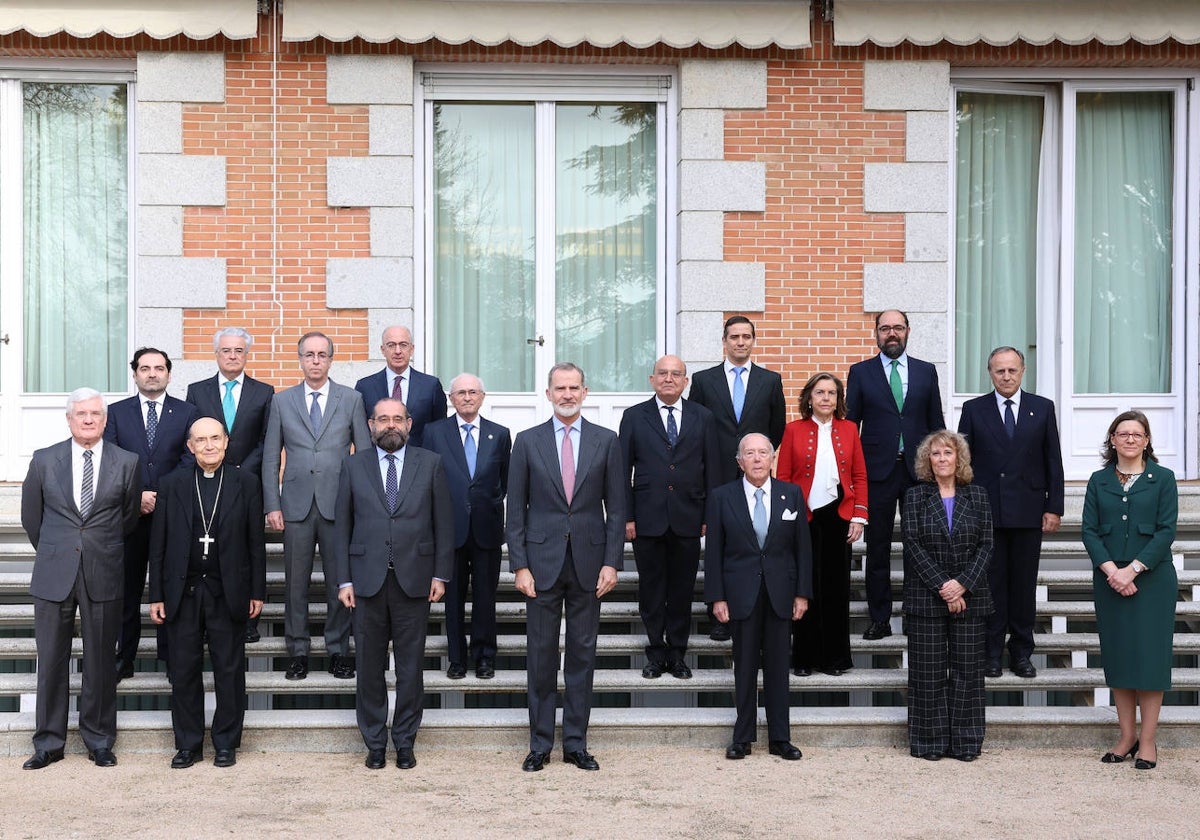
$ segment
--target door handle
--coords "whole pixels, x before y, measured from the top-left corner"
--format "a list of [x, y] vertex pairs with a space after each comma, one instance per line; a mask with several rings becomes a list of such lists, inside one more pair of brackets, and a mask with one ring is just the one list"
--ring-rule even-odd
[[[544, 345], [545, 340], [543, 336], [539, 335], [538, 337], [534, 338], [527, 338], [525, 342], [529, 345], [533, 345], [535, 344], [540, 347]], [[4, 339], [5, 343], [7, 343], [7, 335]]]
[[10, 344], [10, 337], [8, 333], [4, 333], [4, 335], [0, 338], [0, 342], [6, 345]]

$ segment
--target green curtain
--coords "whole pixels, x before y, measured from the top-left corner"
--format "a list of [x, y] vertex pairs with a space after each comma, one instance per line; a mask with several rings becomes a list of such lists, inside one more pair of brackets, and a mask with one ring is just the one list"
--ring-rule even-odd
[[1044, 103], [1042, 96], [961, 92], [957, 99], [956, 164], [955, 333], [955, 390], [960, 393], [983, 393], [993, 388], [986, 370], [987, 355], [997, 346], [1014, 346], [1026, 354], [1026, 383], [1036, 383], [1037, 341], [1036, 281], [1038, 201]]
[[120, 85], [24, 83], [23, 87], [24, 197], [24, 302], [25, 390], [32, 393], [67, 392], [83, 385], [107, 391], [124, 391], [127, 385], [129, 268], [127, 87]]
[[1171, 383], [1172, 195], [1172, 94], [1168, 92], [1103, 92], [1080, 92], [1076, 107], [1077, 134], [1075, 156], [1074, 391], [1081, 394], [1110, 393], [1168, 393]]

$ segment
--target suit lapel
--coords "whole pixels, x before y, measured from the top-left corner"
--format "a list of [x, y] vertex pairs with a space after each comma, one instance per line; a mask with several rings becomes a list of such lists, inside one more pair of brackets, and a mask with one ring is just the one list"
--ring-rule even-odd
[[[879, 356], [875, 357], [868, 369], [872, 371], [869, 375], [875, 379], [877, 387], [881, 389], [888, 397], [885, 401], [891, 412], [899, 415], [900, 411], [896, 407], [889, 380], [884, 372], [884, 368]], [[909, 392], [911, 392], [913, 383], [913, 367], [910, 359], [909, 366]], [[904, 399], [907, 401], [907, 392]]]
[[[995, 402], [995, 392], [993, 392], [984, 410], [983, 423], [988, 432], [994, 437], [997, 444], [1004, 450], [1011, 446], [1012, 442], [1009, 438], [1003, 424], [998, 406]], [[1017, 434], [1021, 433], [1021, 423], [1017, 422]]]
[[749, 375], [746, 392], [745, 403], [743, 409], [743, 417], [748, 409], [752, 404], [757, 404], [768, 390], [768, 385], [763, 368], [750, 362], [747, 367]]
[[322, 414], [322, 418], [319, 431], [314, 436], [314, 440], [319, 440], [330, 425], [330, 420], [337, 411], [341, 398], [341, 390], [334, 387], [331, 380], [327, 402], [326, 409]]
[[[656, 400], [652, 397], [649, 401], [643, 404], [643, 415], [646, 422], [657, 434], [661, 438], [663, 442], [668, 442], [668, 440], [665, 429], [661, 420], [661, 414]], [[680, 436], [683, 432], [682, 425], [679, 418], [676, 419], [679, 426]]]
[[[477, 416], [476, 425], [476, 440], [477, 444], [476, 465], [476, 476], [470, 478], [473, 484], [476, 477], [479, 477], [484, 465], [491, 456], [492, 451], [496, 444], [493, 430], [486, 426], [483, 418]], [[465, 452], [458, 453], [461, 458], [464, 469], [466, 469]]]
[[736, 426], [737, 422], [732, 403], [732, 396], [729, 384], [729, 380], [725, 370], [724, 363], [710, 369], [714, 372], [713, 385], [716, 391], [718, 404], [714, 408], [724, 413], [730, 422]]
[[577, 491], [584, 481], [588, 471], [595, 460], [600, 446], [595, 434], [591, 433], [589, 423], [581, 417], [578, 422], [579, 434], [579, 450], [578, 454], [574, 489]]
[[[454, 422], [453, 426], [447, 426], [444, 433], [446, 438], [446, 447], [451, 453], [451, 459], [455, 467], [468, 479], [468, 484], [472, 480], [466, 460], [464, 444], [457, 421], [457, 415], [452, 415]], [[478, 417], [473, 425], [476, 442], [476, 454], [477, 466], [483, 462], [484, 452], [484, 439], [482, 422]]]
[[[553, 419], [541, 426], [538, 435], [540, 439], [539, 445], [535, 447], [543, 461], [544, 468], [549, 476], [558, 476], [558, 480], [551, 482], [562, 499], [566, 503], [566, 496], [561, 477], [561, 468]], [[579, 473], [577, 469], [577, 487]]]
[[777, 527], [783, 520], [783, 513], [787, 510], [798, 515], [798, 510], [791, 505], [788, 494], [781, 492], [776, 482], [772, 482], [771, 510], [768, 522], [768, 533], [763, 547], [768, 546], [777, 531]]
[[[82, 520], [74, 494], [72, 468], [72, 445], [69, 439], [63, 447], [56, 452], [53, 470], [54, 479], [59, 483], [59, 489], [64, 497], [72, 501], [72, 509], [77, 517]], [[93, 512], [95, 509], [95, 504], [93, 504]]]
[[[416, 460], [413, 456], [413, 449], [406, 448], [404, 462], [398, 478], [397, 508], [396, 512], [389, 512], [393, 515], [402, 508], [407, 493], [414, 483], [417, 469]], [[386, 491], [383, 495], [385, 511], [387, 508]], [[383, 490], [382, 482], [377, 480]], [[375, 474], [379, 475], [378, 469]]]

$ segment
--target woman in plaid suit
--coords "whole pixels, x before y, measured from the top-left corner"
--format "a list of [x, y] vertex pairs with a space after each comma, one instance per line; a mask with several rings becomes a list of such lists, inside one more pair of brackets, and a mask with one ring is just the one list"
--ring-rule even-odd
[[985, 698], [983, 672], [986, 616], [993, 610], [986, 577], [993, 550], [992, 518], [986, 490], [970, 483], [972, 476], [968, 446], [963, 436], [943, 429], [928, 435], [918, 448], [915, 466], [920, 483], [907, 490], [903, 507], [902, 529], [906, 566], [904, 605], [908, 629], [908, 724], [911, 755], [933, 761], [947, 755], [965, 762], [978, 759], [985, 733]]

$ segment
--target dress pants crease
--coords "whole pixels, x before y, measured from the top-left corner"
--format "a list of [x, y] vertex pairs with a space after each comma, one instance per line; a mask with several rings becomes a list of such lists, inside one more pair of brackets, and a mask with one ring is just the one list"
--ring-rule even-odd
[[763, 693], [770, 741], [790, 741], [788, 664], [790, 660], [791, 620], [779, 617], [772, 608], [764, 579], [760, 578], [759, 593], [753, 609], [745, 619], [731, 620], [735, 683], [736, 718], [732, 740], [740, 744], [757, 741], [758, 673], [761, 667], [763, 675]]
[[[314, 502], [306, 517], [301, 520], [286, 520], [283, 535], [286, 602], [284, 626], [288, 656], [308, 656], [310, 650], [309, 597], [310, 582], [315, 560], [314, 547], [319, 546], [323, 565], [334, 543], [334, 522], [321, 516]], [[324, 630], [327, 654], [347, 655], [351, 620], [349, 610], [342, 605], [337, 597], [338, 582], [326, 582], [327, 615]]]

